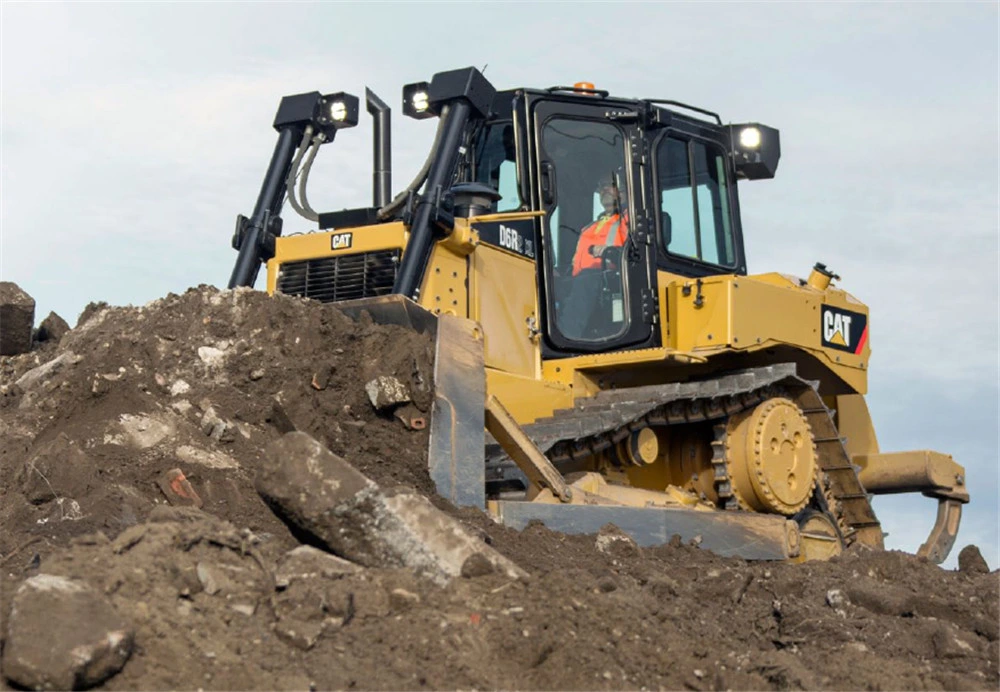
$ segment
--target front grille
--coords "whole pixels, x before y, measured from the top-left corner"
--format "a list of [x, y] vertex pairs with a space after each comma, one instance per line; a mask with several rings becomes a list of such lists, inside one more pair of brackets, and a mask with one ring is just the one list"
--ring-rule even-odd
[[310, 298], [324, 302], [334, 302], [385, 295], [391, 292], [397, 273], [401, 252], [399, 248], [286, 263], [280, 265], [277, 283], [277, 292]]

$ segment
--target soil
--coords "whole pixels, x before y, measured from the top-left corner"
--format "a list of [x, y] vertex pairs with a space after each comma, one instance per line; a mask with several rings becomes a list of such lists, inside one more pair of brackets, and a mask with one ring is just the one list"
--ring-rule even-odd
[[[566, 536], [533, 524], [520, 533], [496, 524], [481, 512], [436, 502], [531, 575], [517, 582], [496, 574], [456, 579], [443, 589], [404, 570], [363, 569], [276, 586], [274, 574], [300, 540], [270, 511], [252, 487], [266, 445], [292, 427], [309, 433], [382, 486], [406, 485], [434, 497], [426, 469], [427, 434], [373, 408], [363, 385], [378, 375], [396, 377], [411, 391], [410, 415], [429, 415], [433, 341], [401, 328], [352, 320], [330, 305], [247, 290], [221, 291], [204, 286], [139, 307], [89, 306], [74, 329], [29, 354], [0, 358], [0, 609], [6, 619], [13, 593], [24, 579], [43, 572], [82, 579], [98, 589], [136, 630], [136, 649], [122, 671], [102, 684], [106, 689], [445, 689], [997, 689], [1000, 685], [999, 572], [949, 571], [908, 554], [854, 549], [824, 564], [747, 563], [679, 543], [639, 549], [607, 526], [600, 536]], [[180, 468], [198, 499], [171, 494], [165, 477]], [[297, 622], [315, 623], [315, 636], [307, 641], [280, 625], [291, 612]], [[205, 570], [217, 575], [214, 589], [205, 589]]]

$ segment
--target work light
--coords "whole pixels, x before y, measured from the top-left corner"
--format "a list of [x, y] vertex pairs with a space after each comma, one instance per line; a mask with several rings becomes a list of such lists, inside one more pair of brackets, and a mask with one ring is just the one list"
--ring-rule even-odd
[[322, 96], [316, 120], [321, 127], [331, 127], [335, 129], [343, 129], [353, 127], [358, 124], [359, 110], [359, 99], [352, 95], [342, 92]]
[[430, 85], [426, 82], [419, 82], [403, 86], [403, 112], [406, 116], [417, 119], [424, 119], [432, 117], [436, 114], [430, 110], [429, 91]]
[[766, 179], [774, 177], [780, 156], [780, 139], [778, 130], [758, 123], [745, 123], [727, 125], [734, 166], [738, 177], [749, 179]]
[[756, 126], [749, 126], [741, 130], [739, 136], [739, 141], [741, 146], [746, 149], [755, 150], [759, 148], [761, 144], [761, 132]]

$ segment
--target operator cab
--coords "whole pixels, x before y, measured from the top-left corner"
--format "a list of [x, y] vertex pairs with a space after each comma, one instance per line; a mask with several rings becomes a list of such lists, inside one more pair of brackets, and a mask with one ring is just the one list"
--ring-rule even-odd
[[[474, 133], [470, 160], [471, 179], [494, 188], [500, 196], [490, 211], [499, 213], [519, 211], [545, 212], [529, 222], [537, 249], [538, 287], [542, 304], [545, 344], [549, 356], [609, 351], [658, 345], [657, 270], [688, 277], [746, 273], [736, 178], [773, 177], [778, 153], [778, 131], [758, 125], [724, 126], [716, 114], [674, 102], [613, 98], [589, 85], [538, 90], [522, 89], [498, 92], [489, 117]], [[602, 181], [611, 181], [612, 201], [599, 191]]]

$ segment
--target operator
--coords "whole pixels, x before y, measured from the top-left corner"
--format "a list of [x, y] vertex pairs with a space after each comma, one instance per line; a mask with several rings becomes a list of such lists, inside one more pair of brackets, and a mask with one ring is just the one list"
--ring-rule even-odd
[[608, 334], [616, 329], [611, 322], [611, 313], [606, 314], [598, 306], [600, 296], [608, 287], [608, 279], [602, 270], [607, 268], [611, 248], [618, 249], [616, 260], [620, 262], [620, 248], [624, 245], [628, 232], [628, 212], [622, 210], [621, 195], [613, 177], [607, 176], [599, 180], [596, 191], [604, 210], [594, 222], [585, 227], [581, 233], [573, 259], [571, 289], [559, 309], [559, 328], [567, 338], [576, 339]]
[[608, 248], [624, 246], [628, 231], [628, 214], [620, 209], [618, 189], [612, 177], [604, 177], [599, 182], [596, 190], [604, 210], [593, 223], [584, 228], [581, 233], [573, 260], [572, 275], [577, 277], [582, 271], [602, 268], [602, 258]]

